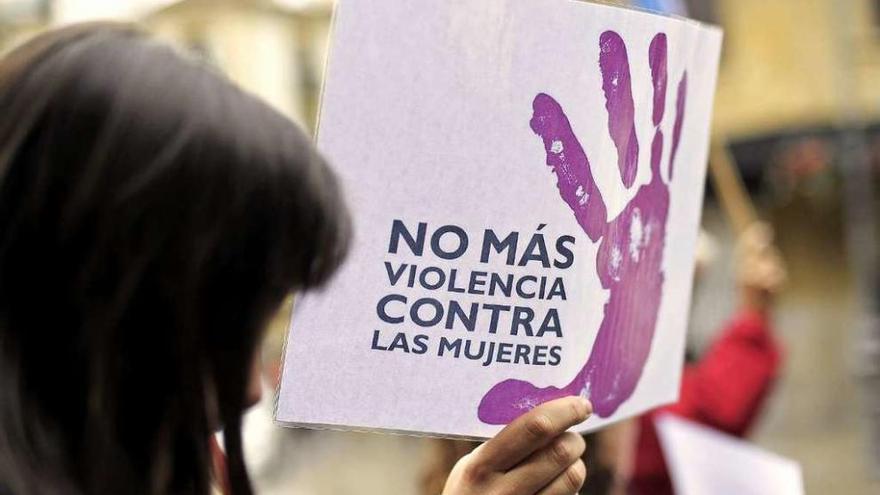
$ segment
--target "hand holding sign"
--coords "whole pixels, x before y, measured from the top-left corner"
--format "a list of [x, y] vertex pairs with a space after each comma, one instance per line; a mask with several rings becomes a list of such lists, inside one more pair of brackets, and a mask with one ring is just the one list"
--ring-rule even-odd
[[473, 495], [489, 493], [502, 493], [514, 495], [560, 495], [577, 493], [585, 479], [586, 473], [585, 465], [580, 458], [585, 448], [585, 442], [579, 434], [565, 432], [571, 427], [583, 422], [591, 412], [590, 404], [583, 398], [565, 398], [543, 404], [509, 425], [496, 436], [460, 460], [450, 475], [442, 495]]

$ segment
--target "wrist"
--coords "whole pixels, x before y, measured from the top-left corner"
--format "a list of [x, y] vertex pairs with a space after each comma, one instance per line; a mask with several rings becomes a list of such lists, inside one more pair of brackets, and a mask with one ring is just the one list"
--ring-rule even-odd
[[751, 287], [743, 287], [740, 291], [740, 299], [739, 306], [740, 312], [750, 313], [754, 313], [765, 316], [769, 314], [772, 309], [775, 295], [770, 291], [763, 289]]

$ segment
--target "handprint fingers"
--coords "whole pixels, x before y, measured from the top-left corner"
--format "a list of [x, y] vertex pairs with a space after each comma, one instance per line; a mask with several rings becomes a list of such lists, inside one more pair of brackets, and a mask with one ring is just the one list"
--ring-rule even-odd
[[625, 43], [621, 36], [613, 31], [605, 31], [600, 38], [600, 48], [599, 63], [603, 81], [603, 91], [605, 95], [609, 132], [618, 153], [618, 166], [624, 186], [629, 189], [635, 182], [639, 152], [639, 144], [636, 134], [634, 118], [635, 114], [632, 91], [630, 69]]
[[672, 144], [668, 170], [668, 180], [672, 182], [674, 165], [682, 134], [686, 104], [687, 92], [687, 72], [685, 71], [679, 83], [678, 87], [676, 103], [676, 115], [673, 129]]
[[653, 99], [653, 106], [652, 121], [654, 126], [659, 126], [662, 122], [665, 111], [665, 107], [667, 88], [667, 41], [665, 33], [658, 33], [652, 41], [649, 50], [649, 63], [651, 71], [654, 92]]
[[595, 243], [605, 234], [607, 218], [607, 210], [601, 194], [594, 180], [587, 156], [573, 132], [569, 121], [558, 102], [548, 95], [542, 93], [536, 96], [533, 103], [534, 112], [531, 121], [531, 127], [536, 134], [542, 138], [547, 158], [547, 165], [551, 167], [557, 176], [559, 190], [563, 199], [573, 211], [579, 224], [590, 239]]

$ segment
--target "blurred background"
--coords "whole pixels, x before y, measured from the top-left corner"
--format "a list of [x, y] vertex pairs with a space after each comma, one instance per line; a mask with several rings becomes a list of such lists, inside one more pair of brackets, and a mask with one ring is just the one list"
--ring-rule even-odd
[[[802, 463], [808, 493], [880, 494], [880, 436], [875, 426], [880, 420], [880, 321], [877, 317], [877, 180], [880, 170], [880, 0], [653, 0], [632, 2], [640, 7], [684, 15], [724, 27], [725, 37], [713, 132], [721, 152], [713, 153], [713, 171], [718, 183], [709, 183], [703, 219], [708, 257], [694, 297], [690, 331], [691, 351], [698, 356], [711, 342], [738, 304], [734, 248], [738, 237], [737, 211], [754, 211], [774, 228], [776, 243], [788, 267], [788, 283], [773, 307], [774, 327], [787, 356], [779, 380], [750, 437], [758, 444]], [[257, 93], [309, 130], [314, 129], [333, 0], [0, 0], [0, 53], [46, 27], [92, 19], [131, 20], [220, 69], [248, 90]], [[271, 425], [271, 390], [277, 375], [286, 315], [279, 316], [265, 350], [266, 400], [247, 416], [247, 451], [260, 494], [418, 493], [419, 470], [430, 451], [424, 440], [406, 437], [283, 429]]]

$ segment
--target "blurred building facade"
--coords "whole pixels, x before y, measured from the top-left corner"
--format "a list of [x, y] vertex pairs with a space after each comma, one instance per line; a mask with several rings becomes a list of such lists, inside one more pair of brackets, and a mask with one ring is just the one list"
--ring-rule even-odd
[[308, 129], [314, 130], [333, 1], [329, 0], [23, 0], [0, 0], [0, 50], [10, 46], [45, 27], [79, 21], [101, 19], [135, 21], [165, 39], [211, 63], [247, 90], [257, 94]]
[[52, 5], [51, 0], [0, 0], [0, 54], [10, 47], [46, 26], [50, 17]]
[[244, 88], [261, 96], [284, 113], [309, 129], [314, 128], [332, 7], [329, 1], [292, 4], [263, 0], [183, 0], [170, 4], [143, 17], [142, 22], [162, 37], [173, 41], [214, 64]]
[[877, 120], [880, 115], [880, 27], [879, 1], [869, 0], [700, 0], [706, 3], [715, 3], [715, 14], [725, 30], [725, 45], [716, 103], [715, 131], [736, 138], [777, 131], [781, 129], [825, 126], [850, 119], [853, 113], [867, 121]]

